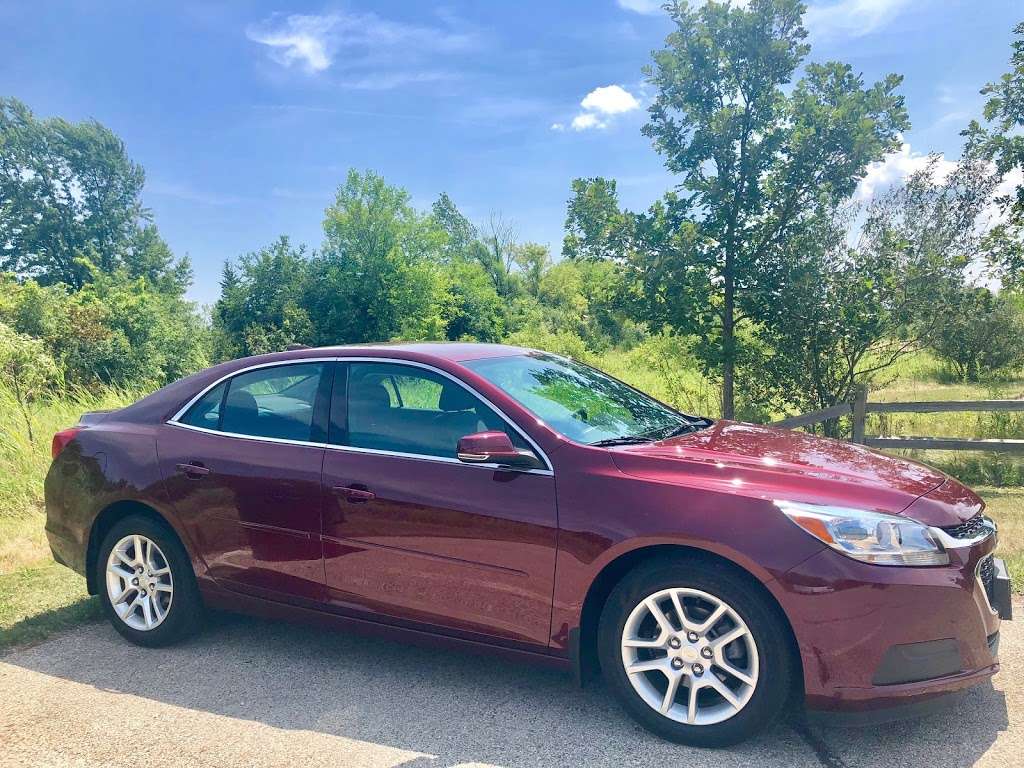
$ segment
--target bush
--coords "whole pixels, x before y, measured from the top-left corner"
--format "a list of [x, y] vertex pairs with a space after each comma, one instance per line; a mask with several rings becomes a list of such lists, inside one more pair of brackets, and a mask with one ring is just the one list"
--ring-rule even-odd
[[987, 288], [965, 289], [950, 310], [937, 320], [931, 347], [959, 380], [976, 381], [997, 376], [1019, 368], [1024, 362], [1024, 313], [1013, 302], [1002, 296], [993, 295]]

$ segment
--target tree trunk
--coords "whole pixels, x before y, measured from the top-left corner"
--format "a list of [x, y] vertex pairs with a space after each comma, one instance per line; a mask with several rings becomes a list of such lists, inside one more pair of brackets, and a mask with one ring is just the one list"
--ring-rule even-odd
[[733, 419], [735, 415], [734, 379], [735, 367], [735, 330], [734, 326], [735, 310], [735, 287], [732, 267], [733, 259], [731, 252], [727, 252], [725, 257], [724, 282], [724, 300], [722, 322], [723, 367], [722, 396], [722, 417], [726, 419]]

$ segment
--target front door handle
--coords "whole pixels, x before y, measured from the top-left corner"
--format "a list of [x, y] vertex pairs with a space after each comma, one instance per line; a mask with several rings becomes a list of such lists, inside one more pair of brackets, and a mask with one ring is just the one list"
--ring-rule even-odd
[[348, 486], [335, 486], [333, 490], [336, 494], [343, 496], [346, 500], [352, 503], [361, 503], [370, 501], [375, 499], [375, 493], [364, 488]]
[[180, 463], [176, 465], [177, 471], [184, 473], [188, 478], [196, 479], [210, 474], [210, 469], [199, 464], [191, 463]]

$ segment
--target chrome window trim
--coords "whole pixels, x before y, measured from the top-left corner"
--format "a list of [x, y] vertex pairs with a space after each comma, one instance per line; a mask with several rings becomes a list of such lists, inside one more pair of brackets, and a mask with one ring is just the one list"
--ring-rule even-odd
[[[247, 440], [321, 448], [357, 453], [391, 456], [426, 461], [431, 461], [492, 470], [500, 469], [528, 474], [553, 476], [553, 466], [547, 455], [533, 439], [488, 399], [457, 377], [434, 366], [417, 361], [395, 358], [355, 356], [351, 357], [328, 357], [306, 358], [257, 364], [231, 372], [219, 378], [199, 392], [166, 421], [168, 425], [214, 435]], [[526, 441], [546, 465], [546, 469], [526, 469], [493, 463], [465, 463], [456, 458], [338, 445], [325, 442], [303, 441], [241, 434], [215, 430], [183, 423], [178, 421], [190, 408], [210, 391], [225, 381], [257, 369], [325, 362], [339, 362], [344, 363], [361, 362], [397, 364], [425, 369], [451, 380], [493, 410], [500, 418]]]

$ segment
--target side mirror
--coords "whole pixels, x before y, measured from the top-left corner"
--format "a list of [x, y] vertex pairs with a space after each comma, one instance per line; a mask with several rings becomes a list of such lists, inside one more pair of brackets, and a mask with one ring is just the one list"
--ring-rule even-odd
[[543, 464], [532, 451], [516, 449], [508, 435], [500, 431], [487, 431], [467, 435], [458, 440], [457, 455], [459, 460], [466, 463], [495, 463], [516, 468], [531, 469], [543, 468]]

